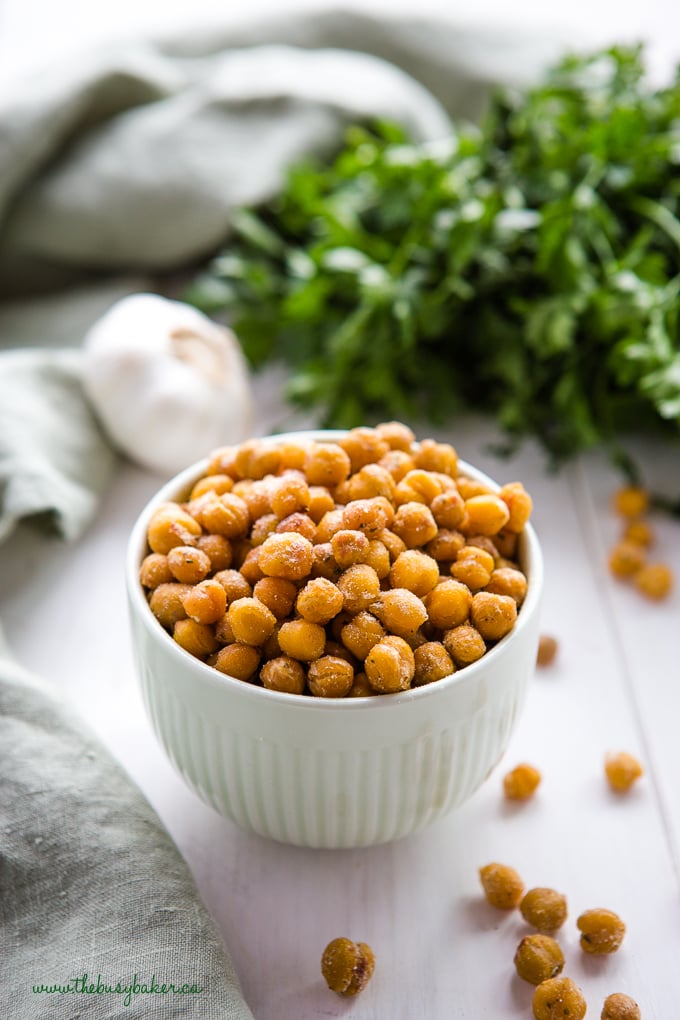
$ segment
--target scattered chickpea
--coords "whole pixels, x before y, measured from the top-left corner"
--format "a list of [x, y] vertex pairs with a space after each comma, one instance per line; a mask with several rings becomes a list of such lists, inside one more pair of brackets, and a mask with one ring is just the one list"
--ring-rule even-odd
[[541, 635], [539, 641], [537, 656], [537, 665], [542, 668], [547, 667], [554, 661], [558, 650], [558, 643], [556, 639], [549, 635]]
[[347, 997], [356, 995], [364, 989], [372, 976], [375, 968], [375, 958], [371, 947], [364, 942], [355, 943], [346, 938], [336, 938], [328, 944], [322, 956], [321, 965], [322, 974], [330, 990]]
[[616, 753], [608, 753], [605, 757], [605, 774], [611, 788], [619, 793], [626, 793], [643, 774], [643, 767], [636, 758], [627, 752], [618, 752]]
[[304, 669], [300, 662], [293, 658], [284, 655], [269, 659], [262, 668], [260, 675], [265, 688], [280, 692], [300, 695], [304, 693], [306, 682], [306, 678]]
[[667, 597], [673, 586], [673, 573], [667, 565], [662, 563], [653, 563], [642, 566], [635, 574], [633, 580], [637, 589], [648, 598], [654, 600], [661, 600]]
[[636, 1002], [628, 995], [621, 993], [615, 993], [608, 996], [604, 1002], [601, 1014], [601, 1020], [642, 1020], [642, 1016], [640, 1008]]
[[617, 951], [620, 947], [625, 934], [625, 924], [617, 914], [604, 908], [595, 908], [584, 912], [577, 918], [577, 927], [581, 932], [580, 943], [582, 950], [588, 954], [594, 955], [609, 954]]
[[560, 976], [546, 980], [538, 985], [534, 994], [532, 1005], [535, 1020], [563, 1020], [567, 1017], [571, 1020], [583, 1020], [586, 1014], [587, 1006], [581, 990], [570, 978]]
[[645, 560], [645, 550], [639, 544], [625, 540], [616, 544], [611, 551], [609, 559], [610, 571], [619, 578], [630, 578], [644, 566]]
[[632, 542], [648, 549], [654, 544], [655, 538], [654, 532], [652, 526], [644, 520], [638, 519], [628, 520], [623, 533], [623, 540]]
[[503, 787], [505, 798], [512, 800], [526, 800], [531, 798], [534, 794], [541, 781], [541, 772], [530, 764], [522, 763], [506, 774], [503, 780]]
[[554, 934], [565, 922], [567, 915], [567, 902], [565, 896], [550, 888], [536, 887], [525, 894], [520, 903], [520, 911], [525, 921], [540, 932], [544, 934]]
[[510, 910], [515, 909], [520, 903], [524, 890], [524, 885], [517, 871], [511, 867], [498, 863], [491, 863], [479, 869], [479, 874], [485, 896], [489, 904], [497, 909]]
[[537, 985], [560, 974], [564, 966], [564, 956], [560, 947], [556, 940], [549, 935], [543, 934], [535, 934], [524, 937], [517, 948], [514, 959], [515, 966], [518, 976], [532, 984]]
[[628, 519], [633, 519], [638, 518], [645, 514], [649, 507], [649, 495], [645, 489], [635, 486], [626, 486], [620, 488], [615, 492], [613, 500], [614, 510], [621, 516]]

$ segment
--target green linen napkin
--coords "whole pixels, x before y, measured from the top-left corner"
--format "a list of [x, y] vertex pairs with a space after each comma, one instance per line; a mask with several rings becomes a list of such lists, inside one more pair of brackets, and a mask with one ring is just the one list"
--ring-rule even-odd
[[155, 1017], [198, 1020], [253, 1020], [215, 925], [200, 899], [191, 877], [174, 844], [142, 794], [74, 712], [43, 682], [29, 675], [10, 659], [0, 632], [0, 997], [2, 1017], [8, 1020], [116, 1020]]

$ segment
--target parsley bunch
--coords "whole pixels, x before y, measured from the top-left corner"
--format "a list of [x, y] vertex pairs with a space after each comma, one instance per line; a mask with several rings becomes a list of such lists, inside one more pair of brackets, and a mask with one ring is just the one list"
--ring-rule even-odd
[[591, 56], [567, 58], [530, 91], [503, 91], [494, 98], [481, 129], [463, 124], [443, 143], [415, 146], [395, 126], [350, 129], [345, 147], [330, 166], [304, 164], [293, 169], [284, 192], [265, 208], [236, 215], [234, 240], [194, 279], [186, 298], [210, 313], [227, 314], [254, 365], [281, 358], [291, 367], [289, 396], [296, 405], [319, 408], [324, 424], [343, 428], [373, 419], [427, 417], [438, 422], [460, 407], [493, 413], [513, 446], [524, 434], [538, 437], [556, 461], [603, 441], [617, 453], [620, 432], [650, 426], [676, 436], [680, 431], [680, 77], [669, 87], [655, 92], [646, 87], [641, 49], [615, 48]]

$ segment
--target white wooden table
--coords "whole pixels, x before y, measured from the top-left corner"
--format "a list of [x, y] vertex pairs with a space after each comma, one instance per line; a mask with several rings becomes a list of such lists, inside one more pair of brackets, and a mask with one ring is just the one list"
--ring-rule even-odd
[[[542, 456], [530, 445], [509, 464], [490, 457], [485, 445], [496, 436], [490, 423], [467, 420], [436, 434], [455, 443], [461, 455], [501, 481], [522, 479], [535, 497], [535, 521], [547, 561], [543, 629], [559, 638], [559, 656], [554, 666], [536, 674], [525, 710], [504, 761], [468, 804], [422, 833], [393, 845], [353, 851], [312, 851], [278, 845], [239, 830], [193, 796], [169, 765], [147, 723], [132, 663], [123, 580], [124, 549], [132, 521], [161, 480], [123, 464], [94, 525], [75, 547], [24, 530], [3, 548], [0, 615], [15, 653], [26, 666], [49, 677], [68, 694], [146, 793], [182, 851], [226, 941], [256, 1020], [316, 1020], [322, 1016], [375, 1020], [508, 1020], [531, 1017], [532, 987], [515, 977], [512, 959], [520, 937], [528, 932], [518, 914], [496, 912], [481, 899], [477, 867], [496, 859], [518, 868], [527, 886], [550, 885], [567, 894], [570, 916], [560, 936], [566, 959], [565, 971], [585, 990], [589, 1017], [599, 1018], [604, 995], [625, 990], [639, 1001], [645, 1020], [672, 1020], [679, 1015], [680, 894], [680, 590], [662, 605], [651, 604], [609, 577], [605, 555], [620, 526], [608, 507], [617, 478], [599, 455], [578, 461], [556, 477], [545, 473]], [[358, 1000], [342, 1000], [324, 987], [318, 967], [325, 943], [340, 934], [371, 943], [377, 958], [376, 976]], [[586, 958], [579, 949], [575, 920], [581, 911], [603, 905], [619, 912], [629, 926], [622, 950], [611, 958]], [[626, 798], [610, 794], [603, 775], [603, 756], [610, 749], [626, 749], [642, 759], [647, 774]], [[537, 765], [545, 778], [534, 800], [512, 807], [501, 796], [502, 773], [523, 759]], [[637, 443], [652, 477], [680, 484], [680, 451]], [[680, 523], [657, 519], [659, 556], [671, 562], [680, 580]], [[269, 411], [261, 432], [284, 419], [271, 395], [278, 382], [274, 376], [257, 382]]]

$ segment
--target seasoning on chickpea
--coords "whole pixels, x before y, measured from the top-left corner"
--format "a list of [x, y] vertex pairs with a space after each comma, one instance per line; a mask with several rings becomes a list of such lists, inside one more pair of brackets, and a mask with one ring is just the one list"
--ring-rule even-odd
[[592, 955], [598, 955], [614, 953], [620, 948], [625, 934], [626, 926], [617, 914], [604, 908], [595, 908], [584, 912], [577, 919], [577, 927], [581, 931], [580, 944], [583, 951]]
[[415, 672], [414, 677], [414, 686], [422, 686], [444, 678], [455, 672], [455, 666], [449, 654], [440, 642], [427, 642], [414, 649]]
[[488, 903], [497, 909], [508, 910], [515, 909], [520, 903], [524, 890], [524, 884], [516, 870], [509, 866], [498, 863], [491, 863], [479, 869], [480, 880]]
[[415, 665], [414, 654], [405, 640], [396, 636], [388, 636], [373, 646], [365, 660], [364, 669], [369, 682], [375, 691], [382, 693], [392, 693], [408, 689], [415, 672]]
[[567, 916], [567, 902], [565, 896], [550, 888], [536, 887], [526, 893], [519, 904], [521, 913], [525, 921], [541, 933], [552, 935], [564, 924]]
[[610, 752], [605, 757], [605, 774], [611, 788], [619, 793], [626, 793], [643, 774], [643, 767], [636, 758], [627, 752]]
[[496, 641], [501, 639], [513, 629], [517, 616], [517, 605], [513, 597], [485, 592], [479, 592], [472, 598], [471, 621], [485, 641]]
[[346, 938], [336, 938], [329, 943], [323, 953], [321, 963], [322, 974], [330, 990], [342, 996], [348, 997], [356, 995], [364, 989], [372, 976], [375, 968], [375, 958], [371, 947], [363, 942], [355, 943]]
[[442, 639], [444, 646], [457, 666], [461, 668], [471, 664], [481, 658], [486, 653], [486, 646], [484, 640], [478, 630], [470, 624], [462, 624], [445, 632]]
[[514, 959], [515, 966], [518, 976], [532, 984], [537, 985], [560, 974], [564, 966], [564, 956], [560, 947], [556, 940], [549, 935], [543, 934], [527, 935], [522, 939], [517, 948]]
[[325, 625], [342, 611], [344, 599], [342, 592], [335, 584], [324, 578], [318, 578], [308, 581], [297, 596], [295, 604], [297, 611], [303, 619], [313, 623]]
[[580, 988], [568, 977], [559, 976], [545, 981], [538, 985], [534, 994], [532, 1005], [533, 1013], [535, 1020], [563, 1020], [567, 1018], [571, 1020], [582, 1020], [586, 1016], [587, 1006]]

